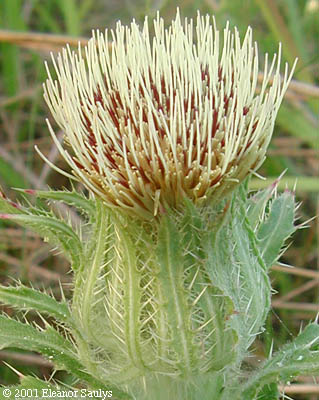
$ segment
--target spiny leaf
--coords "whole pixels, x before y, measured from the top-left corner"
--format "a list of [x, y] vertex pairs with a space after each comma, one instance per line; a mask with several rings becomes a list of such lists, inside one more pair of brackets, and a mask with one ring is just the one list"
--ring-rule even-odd
[[94, 201], [87, 198], [83, 195], [77, 192], [73, 191], [72, 192], [66, 191], [54, 191], [52, 190], [46, 191], [27, 189], [23, 189], [22, 192], [47, 200], [61, 201], [68, 205], [73, 206], [78, 209], [81, 213], [85, 213], [91, 218], [93, 218], [96, 212]]
[[21, 386], [25, 388], [29, 388], [28, 387], [32, 388], [36, 388], [40, 389], [45, 388], [56, 388], [56, 386], [51, 385], [49, 382], [43, 381], [37, 378], [29, 376], [26, 376], [21, 379]]
[[248, 348], [254, 339], [255, 335], [259, 334], [270, 307], [270, 296], [271, 290], [269, 280], [266, 274], [264, 262], [256, 245], [256, 240], [254, 232], [250, 225], [246, 215], [247, 205], [247, 190], [245, 182], [233, 193], [229, 209], [224, 211], [221, 217], [217, 215], [216, 220], [220, 219], [220, 223], [207, 234], [203, 242], [207, 256], [206, 268], [212, 284], [221, 290], [224, 296], [230, 298], [233, 304], [233, 310], [228, 317], [229, 326], [236, 331], [239, 341], [237, 351], [239, 359], [245, 356]]
[[247, 217], [252, 229], [256, 229], [259, 224], [262, 220], [263, 214], [265, 210], [266, 206], [270, 199], [278, 183], [278, 180], [271, 185], [267, 188], [259, 191], [252, 196], [247, 200]]
[[14, 306], [22, 310], [33, 310], [50, 315], [57, 319], [58, 321], [67, 322], [70, 324], [71, 320], [70, 312], [67, 303], [63, 302], [59, 302], [47, 294], [31, 288], [22, 285], [15, 287], [10, 287], [0, 286], [0, 301], [8, 305]]
[[0, 212], [3, 213], [8, 213], [17, 214], [23, 213], [22, 207], [21, 209], [19, 205], [19, 204], [13, 202], [9, 199], [6, 196], [2, 190], [0, 185]]
[[295, 206], [294, 195], [289, 191], [287, 190], [272, 201], [270, 207], [268, 216], [264, 222], [262, 222], [258, 230], [257, 236], [259, 241], [259, 246], [264, 260], [267, 267], [271, 267], [273, 265], [280, 255], [280, 251], [283, 246], [285, 241], [291, 234], [295, 232], [296, 228], [294, 225], [295, 213]]
[[14, 221], [33, 230], [40, 235], [51, 244], [60, 246], [65, 253], [71, 260], [73, 269], [77, 269], [82, 265], [83, 251], [81, 242], [78, 236], [68, 224], [53, 216], [48, 214], [47, 216], [37, 215], [9, 214], [1, 214], [0, 218]]
[[319, 371], [319, 325], [315, 324], [309, 324], [304, 330], [295, 340], [290, 343], [285, 345], [276, 355], [269, 360], [265, 362], [263, 366], [243, 385], [242, 398], [255, 399], [257, 395], [265, 385], [280, 382], [286, 382], [290, 380], [296, 375], [318, 373]]
[[83, 368], [79, 363], [75, 355], [74, 349], [72, 344], [59, 334], [56, 330], [49, 326], [44, 330], [41, 331], [30, 325], [9, 318], [3, 315], [0, 315], [0, 348], [17, 347], [26, 350], [35, 351], [40, 353], [48, 359], [55, 363], [56, 369], [69, 369], [70, 371], [74, 368]]
[[[211, 370], [220, 370], [227, 364], [232, 362], [236, 357], [236, 353], [234, 350], [238, 341], [236, 332], [229, 328], [227, 319], [234, 312], [233, 303], [229, 297], [215, 286], [213, 281], [207, 287], [203, 293], [203, 283], [206, 279], [205, 267], [207, 259], [203, 246], [208, 234], [211, 230], [207, 226], [215, 225], [216, 226], [222, 223], [223, 216], [218, 216], [218, 210], [211, 215], [204, 209], [201, 214], [198, 209], [188, 200], [184, 200], [185, 205], [181, 222], [181, 229], [179, 232], [183, 245], [181, 246], [186, 250], [183, 255], [183, 259], [184, 271], [187, 267], [190, 270], [184, 281], [186, 287], [192, 286], [193, 297], [197, 299], [197, 306], [206, 317], [205, 326], [203, 329], [203, 322], [196, 321], [197, 313], [193, 312], [192, 327], [202, 333], [204, 328], [205, 335], [209, 336], [210, 344], [214, 342], [214, 348], [212, 351], [210, 366]], [[204, 342], [201, 337], [196, 339], [201, 342], [204, 349]], [[192, 267], [195, 265], [203, 267], [200, 270]], [[219, 211], [223, 210], [224, 203]]]
[[257, 400], [275, 400], [279, 399], [280, 394], [278, 390], [278, 387], [276, 383], [269, 383], [271, 384], [267, 384], [263, 387], [258, 395]]
[[[0, 314], [0, 349], [11, 347], [15, 347], [26, 350], [38, 352], [48, 359], [53, 362], [56, 369], [67, 371], [86, 383], [91, 387], [99, 389], [100, 388], [109, 390], [110, 387], [92, 376], [86, 372], [84, 367], [77, 358], [76, 351], [71, 342], [59, 334], [55, 329], [50, 326], [41, 331], [32, 326], [9, 318]], [[129, 396], [113, 387], [114, 393], [118, 398], [129, 398]]]

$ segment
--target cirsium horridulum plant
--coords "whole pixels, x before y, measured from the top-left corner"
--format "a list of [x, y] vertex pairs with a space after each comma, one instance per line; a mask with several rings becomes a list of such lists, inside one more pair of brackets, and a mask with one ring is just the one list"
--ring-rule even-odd
[[[319, 367], [318, 355], [314, 350], [318, 345], [319, 327], [314, 324], [307, 327], [295, 341], [270, 358], [257, 371], [247, 372], [243, 363], [256, 336], [262, 332], [270, 304], [271, 288], [267, 270], [281, 254], [285, 241], [294, 231], [295, 207], [294, 196], [289, 190], [278, 196], [275, 184], [249, 197], [246, 179], [262, 164], [272, 133], [277, 112], [291, 77], [286, 66], [284, 76], [280, 75], [280, 52], [270, 63], [266, 55], [263, 81], [258, 85], [258, 55], [250, 27], [242, 42], [237, 31], [232, 32], [226, 27], [221, 38], [214, 21], [199, 15], [194, 28], [192, 20], [182, 22], [178, 13], [168, 30], [159, 16], [154, 22], [155, 36], [150, 39], [147, 20], [142, 29], [134, 22], [127, 28], [119, 23], [112, 34], [96, 32], [86, 48], [74, 52], [67, 48], [53, 61], [57, 79], [49, 78], [44, 86], [45, 98], [56, 121], [65, 134], [64, 145], [59, 143], [49, 123], [53, 140], [72, 170], [71, 174], [53, 167], [72, 179], [82, 182], [89, 192], [89, 198], [74, 191], [34, 191], [39, 198], [63, 202], [78, 209], [84, 221], [80, 230], [51, 211], [13, 206], [7, 199], [1, 199], [2, 216], [34, 229], [62, 250], [70, 261], [74, 276], [72, 300], [59, 302], [49, 295], [23, 286], [0, 288], [0, 298], [2, 302], [27, 310], [32, 309], [55, 318], [61, 326], [58, 330], [47, 324], [45, 330], [0, 316], [0, 347], [12, 346], [39, 352], [54, 362], [56, 369], [64, 369], [76, 379], [74, 384], [94, 390], [112, 390], [114, 398], [151, 399], [278, 399], [277, 384], [301, 372], [311, 372]], [[22, 380], [22, 387], [42, 387], [50, 384], [29, 377]]]

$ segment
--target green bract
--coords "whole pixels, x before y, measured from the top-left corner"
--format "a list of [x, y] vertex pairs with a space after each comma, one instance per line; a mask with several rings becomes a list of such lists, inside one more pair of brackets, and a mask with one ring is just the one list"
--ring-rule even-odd
[[[317, 353], [312, 351], [317, 343], [314, 337], [318, 325], [311, 325], [301, 336], [305, 338], [305, 342], [288, 345], [290, 353], [287, 359], [280, 353], [274, 356], [274, 360], [280, 359], [281, 369], [271, 359], [242, 384], [243, 362], [256, 336], [262, 331], [270, 305], [271, 289], [267, 271], [276, 259], [286, 240], [294, 231], [295, 206], [293, 194], [288, 191], [275, 196], [275, 186], [248, 197], [245, 181], [226, 199], [214, 205], [198, 208], [187, 200], [182, 211], [168, 210], [160, 219], [150, 223], [110, 209], [100, 199], [93, 200], [72, 192], [33, 192], [42, 198], [62, 201], [90, 214], [90, 222], [86, 222], [86, 236], [81, 238], [69, 223], [41, 210], [19, 208], [19, 214], [1, 214], [6, 217], [33, 229], [53, 244], [58, 244], [70, 260], [74, 275], [74, 295], [70, 302], [58, 302], [48, 295], [23, 286], [0, 288], [0, 301], [26, 311], [32, 309], [56, 319], [61, 324], [58, 332], [50, 326], [43, 330], [2, 316], [0, 322], [0, 348], [15, 347], [37, 351], [54, 362], [57, 369], [65, 369], [89, 388], [112, 389], [118, 398], [165, 399], [173, 392], [177, 398], [199, 399], [257, 399], [258, 392], [268, 390], [265, 385], [287, 379], [298, 372], [311, 358], [312, 370], [318, 367]], [[292, 363], [292, 359], [301, 355], [303, 362]], [[306, 331], [312, 333], [308, 342]]]

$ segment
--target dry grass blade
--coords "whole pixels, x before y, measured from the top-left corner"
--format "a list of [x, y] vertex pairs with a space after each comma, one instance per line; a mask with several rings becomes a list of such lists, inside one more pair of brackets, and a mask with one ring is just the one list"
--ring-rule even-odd
[[302, 268], [294, 267], [290, 267], [275, 265], [277, 266], [273, 266], [271, 269], [275, 271], [278, 271], [294, 275], [302, 276], [306, 278], [308, 278], [319, 279], [319, 272], [313, 270]]
[[300, 295], [306, 291], [318, 286], [319, 284], [319, 280], [315, 279], [310, 281], [290, 291], [286, 294], [277, 299], [276, 297], [276, 301], [285, 302], [286, 302], [299, 295]]
[[[71, 280], [70, 276], [62, 275], [54, 271], [51, 271], [45, 268], [41, 268], [40, 266], [36, 265], [28, 265], [28, 271], [29, 273], [42, 278], [49, 281], [62, 282], [67, 282]], [[13, 266], [17, 268], [21, 268], [21, 261], [18, 259], [2, 252], [0, 252], [0, 260], [5, 262], [5, 263]]]
[[277, 301], [272, 301], [272, 306], [273, 308], [277, 308], [289, 310], [309, 311], [317, 313], [319, 312], [319, 305], [311, 303], [293, 302], [283, 302], [279, 300]]
[[26, 98], [31, 98], [36, 95], [38, 91], [42, 89], [42, 85], [38, 85], [34, 87], [33, 87], [23, 90], [15, 96], [14, 96], [7, 98], [0, 97], [0, 108], [12, 105], [13, 104]]
[[53, 367], [53, 365], [51, 362], [44, 359], [41, 356], [33, 354], [29, 354], [17, 353], [9, 351], [0, 351], [0, 360], [5, 360], [3, 359], [14, 361], [18, 363], [18, 364], [29, 365], [35, 365], [43, 367]]
[[83, 45], [86, 45], [88, 41], [88, 38], [80, 37], [74, 37], [66, 35], [48, 34], [44, 33], [32, 32], [15, 32], [7, 30], [0, 30], [0, 41], [14, 44], [18, 45], [22, 47], [32, 47], [51, 50], [56, 47], [60, 47], [65, 46], [68, 44], [72, 46], [78, 46], [79, 42]]
[[[17, 32], [6, 30], [0, 30], [0, 42], [12, 43], [22, 47], [31, 48], [38, 50], [53, 51], [57, 51], [68, 44], [71, 46], [79, 46], [79, 42], [82, 47], [87, 44], [89, 39], [85, 37], [75, 37], [67, 35], [48, 34], [35, 32]], [[297, 95], [315, 97], [319, 97], [319, 87], [314, 85], [294, 80], [292, 80], [286, 95]], [[259, 80], [263, 80], [263, 74], [259, 74]]]
[[280, 391], [285, 393], [286, 394], [319, 394], [319, 385], [315, 384], [290, 384], [292, 385], [280, 386], [279, 389]]

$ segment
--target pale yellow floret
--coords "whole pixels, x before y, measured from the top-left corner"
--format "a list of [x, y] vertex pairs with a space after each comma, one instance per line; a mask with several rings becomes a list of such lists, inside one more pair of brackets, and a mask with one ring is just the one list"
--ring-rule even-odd
[[[165, 29], [163, 19], [158, 16], [154, 21], [154, 37], [150, 37], [147, 18], [142, 29], [133, 21], [129, 28], [117, 23], [115, 31], [103, 33], [96, 31], [84, 50], [79, 47], [77, 52], [65, 48], [53, 62], [58, 80], [53, 79], [48, 68], [48, 79], [44, 86], [44, 96], [56, 121], [65, 134], [65, 146], [60, 144], [49, 123], [50, 132], [61, 154], [70, 166], [75, 177], [112, 207], [119, 207], [143, 218], [150, 218], [167, 207], [180, 207], [185, 196], [197, 204], [216, 201], [262, 164], [271, 137], [277, 112], [292, 75], [286, 64], [283, 78], [280, 74], [281, 48], [270, 64], [266, 54], [263, 80], [259, 89], [256, 84], [259, 70], [257, 46], [252, 40], [252, 31], [249, 27], [242, 42], [236, 29], [232, 33], [227, 23], [221, 38], [214, 19], [198, 15], [195, 28], [191, 19], [182, 23], [179, 12], [169, 28]], [[59, 170], [70, 178], [74, 176]]]

